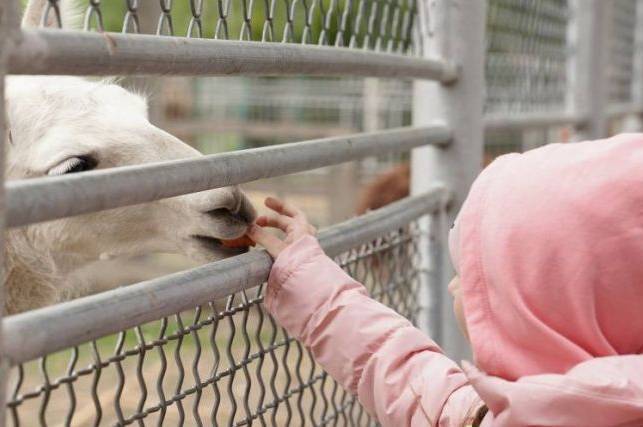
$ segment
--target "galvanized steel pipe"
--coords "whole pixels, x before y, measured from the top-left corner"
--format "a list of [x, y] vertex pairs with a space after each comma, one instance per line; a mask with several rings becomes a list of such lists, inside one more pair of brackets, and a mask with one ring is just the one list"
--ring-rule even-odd
[[508, 114], [486, 116], [484, 119], [484, 127], [486, 132], [493, 131], [521, 130], [537, 128], [546, 128], [554, 126], [563, 126], [567, 125], [574, 126], [580, 126], [587, 122], [587, 118], [581, 115], [564, 112], [543, 112], [541, 113], [525, 113], [512, 115]]
[[178, 37], [108, 33], [93, 33], [76, 31], [46, 30], [23, 30], [22, 34], [9, 53], [9, 74], [83, 75], [114, 75], [149, 74], [198, 75], [287, 75], [350, 76], [427, 79], [448, 83], [457, 79], [457, 67], [442, 60], [426, 59], [403, 55], [373, 52], [355, 49], [296, 44], [197, 39]]

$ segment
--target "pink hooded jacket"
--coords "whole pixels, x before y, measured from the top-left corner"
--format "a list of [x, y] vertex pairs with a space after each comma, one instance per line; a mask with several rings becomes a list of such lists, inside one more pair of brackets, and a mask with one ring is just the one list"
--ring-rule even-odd
[[643, 134], [625, 134], [605, 140], [572, 144], [554, 144], [522, 154], [504, 155], [487, 168], [476, 181], [460, 213], [450, 242], [461, 284], [464, 311], [477, 368], [466, 364], [461, 369], [430, 339], [398, 314], [369, 298], [364, 287], [349, 277], [324, 253], [313, 237], [306, 237], [289, 246], [276, 260], [268, 282], [266, 308], [287, 331], [311, 349], [317, 361], [359, 400], [385, 426], [467, 426], [485, 405], [489, 408], [481, 426], [643, 426]]

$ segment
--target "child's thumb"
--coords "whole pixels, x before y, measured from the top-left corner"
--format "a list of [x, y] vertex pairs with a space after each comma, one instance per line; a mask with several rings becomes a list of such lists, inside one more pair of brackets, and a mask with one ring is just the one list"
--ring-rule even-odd
[[255, 224], [253, 224], [248, 230], [247, 235], [254, 241], [264, 247], [273, 258], [276, 258], [279, 254], [286, 246], [284, 242], [274, 235], [268, 232], [263, 228]]

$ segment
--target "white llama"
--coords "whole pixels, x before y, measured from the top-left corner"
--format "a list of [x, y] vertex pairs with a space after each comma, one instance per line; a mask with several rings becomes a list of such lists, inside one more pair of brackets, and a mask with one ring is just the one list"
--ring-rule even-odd
[[[100, 258], [158, 252], [182, 253], [198, 261], [213, 260], [236, 254], [240, 251], [222, 247], [219, 239], [233, 239], [242, 236], [256, 215], [252, 205], [238, 187], [227, 187], [148, 203], [32, 225], [8, 231], [5, 268], [7, 297], [4, 310], [15, 313], [49, 304], [74, 295], [84, 285], [72, 279], [74, 270]], [[199, 152], [148, 122], [146, 99], [108, 82], [97, 82], [75, 77], [41, 76], [12, 76], [7, 78], [6, 92], [9, 136], [7, 179], [25, 179], [33, 177], [81, 172], [87, 170], [201, 156]], [[23, 20], [23, 27], [39, 26], [47, 0], [29, 0]], [[69, 17], [69, 4], [63, 1], [60, 6], [64, 23]], [[53, 11], [46, 25], [53, 25], [55, 21]]]

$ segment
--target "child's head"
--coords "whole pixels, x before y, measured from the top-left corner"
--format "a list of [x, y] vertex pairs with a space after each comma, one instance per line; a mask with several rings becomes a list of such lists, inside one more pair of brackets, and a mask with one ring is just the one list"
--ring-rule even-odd
[[521, 155], [514, 154], [501, 157], [486, 169], [475, 182], [451, 233], [449, 245], [458, 276], [450, 286], [455, 298], [456, 313], [469, 335], [477, 365], [487, 373], [511, 379], [530, 374], [564, 371], [586, 359], [619, 354], [638, 354], [643, 352], [643, 163], [643, 134], [628, 134], [601, 141], [571, 144], [553, 144]]

